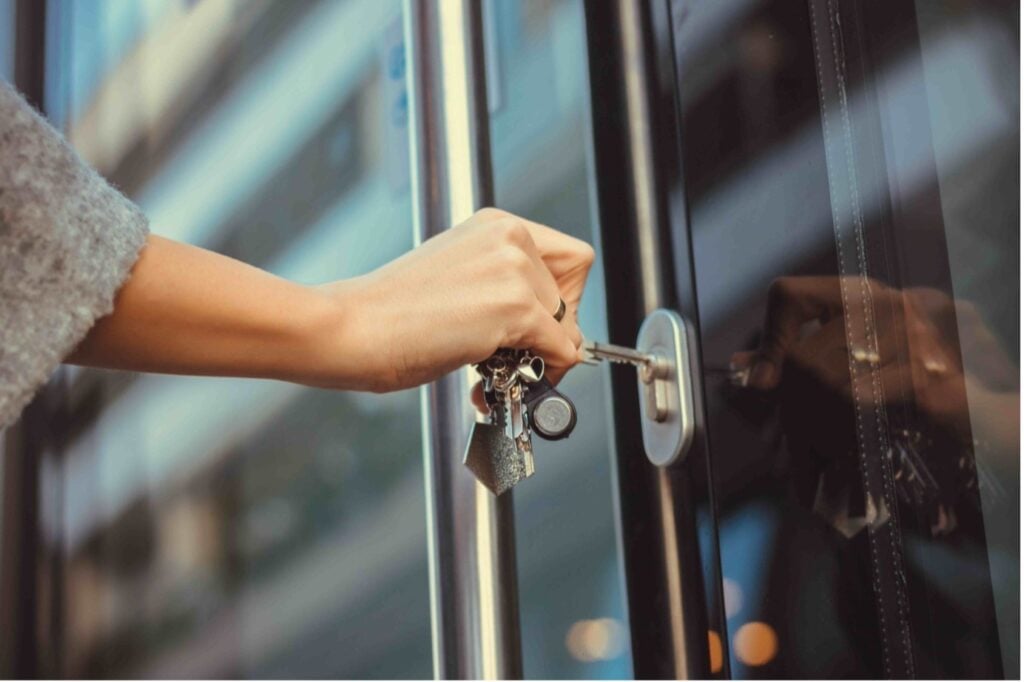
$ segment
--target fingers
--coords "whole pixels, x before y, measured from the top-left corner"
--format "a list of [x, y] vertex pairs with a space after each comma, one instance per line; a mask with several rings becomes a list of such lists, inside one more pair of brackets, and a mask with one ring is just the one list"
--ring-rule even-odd
[[770, 287], [762, 338], [757, 354], [749, 373], [749, 386], [763, 390], [771, 390], [779, 384], [784, 359], [799, 341], [805, 324], [816, 320], [822, 323], [843, 312], [842, 292], [838, 276], [798, 276], [777, 278]]
[[787, 358], [792, 364], [800, 368], [814, 378], [816, 382], [835, 391], [846, 391], [850, 380], [850, 356], [847, 345], [845, 323], [842, 317], [838, 316], [831, 319], [814, 332], [794, 345]]
[[[532, 287], [539, 302], [553, 319], [561, 300], [566, 303], [566, 312], [560, 322], [577, 349], [582, 342], [582, 334], [578, 327], [576, 314], [586, 277], [593, 260], [593, 250], [585, 243], [546, 227], [519, 218], [510, 214], [495, 213], [501, 217], [496, 221], [506, 244], [514, 249], [509, 259], [513, 269], [523, 273]], [[563, 253], [576, 252], [574, 276], [559, 280], [551, 262], [547, 260], [533, 237], [534, 233], [548, 240], [556, 239], [564, 242]], [[518, 268], [520, 259], [519, 253], [524, 254], [529, 261]]]
[[[763, 390], [770, 390], [778, 386], [784, 361], [805, 334], [805, 325], [811, 322], [828, 323], [832, 318], [843, 314], [843, 292], [840, 278], [835, 276], [795, 276], [776, 279], [770, 287], [762, 338], [755, 357], [740, 356], [734, 359], [739, 363], [749, 363], [748, 385]], [[889, 289], [880, 283], [869, 281], [865, 284], [860, 278], [850, 277], [846, 283], [847, 287], [857, 287], [856, 295], [860, 297], [860, 288], [866, 286], [870, 288], [874, 304], [878, 305], [883, 297], [891, 293]]]
[[[595, 256], [594, 250], [588, 243], [538, 223], [523, 219], [523, 223], [530, 233], [534, 243], [538, 260], [552, 275], [557, 284], [559, 295], [566, 305], [566, 311], [561, 323], [569, 334], [578, 349], [584, 339], [578, 325], [578, 308]], [[550, 308], [553, 315], [559, 303], [555, 300], [555, 307]]]
[[[538, 301], [548, 310], [552, 318], [559, 307], [564, 295], [554, 277], [543, 260], [535, 244], [531, 240], [524, 246], [524, 250], [530, 258], [534, 268], [534, 276], [532, 280]], [[582, 334], [578, 326], [575, 311], [569, 311], [568, 306], [560, 323], [577, 349], [582, 343]]]
[[533, 309], [523, 320], [524, 326], [517, 339], [513, 339], [513, 347], [531, 349], [545, 360], [546, 366], [555, 371], [559, 368], [568, 369], [575, 365], [578, 359], [577, 346], [562, 326], [538, 300]]
[[[533, 240], [544, 263], [554, 276], [562, 292], [562, 296], [570, 306], [578, 302], [585, 286], [588, 275], [595, 259], [595, 252], [592, 246], [584, 241], [540, 224], [527, 220], [522, 220]], [[571, 307], [573, 313], [576, 307]]]
[[551, 367], [550, 369], [546, 369], [545, 373], [545, 377], [553, 386], [557, 386], [569, 370], [571, 367]]
[[764, 329], [757, 359], [750, 374], [750, 386], [764, 390], [773, 389], [779, 382], [782, 365], [786, 355], [799, 340], [802, 326], [807, 322], [842, 312], [842, 302], [838, 279], [834, 277], [784, 277], [774, 281], [770, 287]]
[[571, 257], [574, 252], [582, 255], [590, 248], [588, 244], [562, 232], [542, 224], [523, 218], [522, 222], [529, 231], [541, 254], [547, 260], [553, 260], [559, 265], [563, 256]]
[[[516, 312], [512, 317], [514, 323], [505, 330], [507, 346], [519, 348], [530, 348], [542, 357], [556, 375], [576, 364], [583, 337], [577, 323], [577, 310], [589, 270], [594, 260], [594, 251], [588, 244], [550, 228], [518, 217], [500, 210], [488, 208], [480, 210], [475, 216], [484, 228], [483, 233], [490, 244], [498, 243], [502, 258], [500, 268], [512, 277], [507, 281], [511, 289], [516, 289]], [[523, 282], [532, 289], [535, 300], [527, 301], [521, 299]], [[553, 318], [563, 300], [567, 311], [560, 322]], [[528, 307], [525, 315], [520, 305]]]

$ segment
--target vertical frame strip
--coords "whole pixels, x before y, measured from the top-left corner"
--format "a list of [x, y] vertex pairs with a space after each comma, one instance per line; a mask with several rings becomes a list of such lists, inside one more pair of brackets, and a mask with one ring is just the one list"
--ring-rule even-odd
[[[459, 679], [469, 678], [510, 679], [522, 677], [512, 492], [497, 498], [487, 491], [461, 463], [473, 413], [469, 399], [470, 375], [467, 371], [455, 372], [422, 389], [424, 447], [434, 669], [436, 678]], [[493, 195], [481, 8], [474, 0], [405, 0], [404, 9], [407, 75], [409, 80], [411, 177], [416, 239], [420, 242], [471, 216], [478, 209], [493, 203]]]

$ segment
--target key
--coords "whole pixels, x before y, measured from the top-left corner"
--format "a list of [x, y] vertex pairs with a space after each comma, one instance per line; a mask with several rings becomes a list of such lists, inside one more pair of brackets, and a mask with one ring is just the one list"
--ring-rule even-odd
[[509, 423], [508, 432], [516, 448], [522, 463], [522, 479], [533, 475], [535, 467], [530, 428], [523, 402], [523, 389], [517, 375], [506, 394], [507, 413]]
[[668, 415], [668, 410], [666, 388], [662, 380], [668, 378], [670, 371], [669, 361], [657, 354], [648, 353], [627, 347], [590, 341], [585, 339], [581, 347], [583, 351], [583, 362], [593, 365], [602, 360], [620, 364], [629, 364], [638, 368], [641, 380], [645, 387], [644, 396], [647, 406], [647, 412], [658, 422], [664, 421]]
[[511, 382], [505, 394], [506, 412], [509, 420], [508, 431], [523, 461], [525, 477], [531, 476], [535, 470], [534, 455], [532, 445], [532, 436], [524, 399], [525, 386], [535, 383], [541, 379], [545, 368], [543, 359], [533, 355], [528, 351], [520, 350], [513, 352], [509, 363], [514, 371], [510, 375]]
[[534, 473], [532, 444], [522, 402], [522, 382], [519, 369], [524, 366], [525, 377], [532, 377], [531, 371], [543, 370], [542, 360], [539, 366], [522, 351], [501, 349], [476, 367], [483, 379], [485, 399], [490, 410], [487, 423], [474, 423], [464, 458], [464, 463], [482, 484], [498, 496]]
[[669, 366], [667, 360], [656, 353], [647, 353], [628, 347], [595, 342], [584, 339], [581, 348], [583, 352], [583, 362], [592, 365], [602, 360], [620, 364], [631, 364], [640, 370], [645, 383], [652, 383], [654, 379], [662, 379], [668, 374]]
[[604, 344], [584, 339], [581, 347], [584, 354], [583, 363], [594, 364], [601, 360], [605, 360], [620, 364], [631, 364], [638, 367], [644, 367], [653, 362], [654, 356], [631, 348], [612, 344]]
[[484, 485], [497, 495], [509, 490], [520, 481], [533, 475], [535, 466], [532, 436], [534, 432], [549, 441], [567, 438], [576, 424], [576, 410], [571, 401], [557, 390], [544, 378], [545, 366], [543, 359], [526, 350], [499, 349], [495, 354], [476, 366], [483, 380], [484, 396], [490, 411], [487, 423], [478, 423], [474, 425], [463, 462]]

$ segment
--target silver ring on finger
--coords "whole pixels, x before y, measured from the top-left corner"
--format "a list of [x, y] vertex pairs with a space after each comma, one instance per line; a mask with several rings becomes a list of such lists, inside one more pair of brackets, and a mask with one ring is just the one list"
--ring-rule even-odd
[[563, 299], [559, 297], [559, 304], [557, 309], [554, 314], [554, 319], [559, 323], [565, 317], [566, 311], [566, 305]]

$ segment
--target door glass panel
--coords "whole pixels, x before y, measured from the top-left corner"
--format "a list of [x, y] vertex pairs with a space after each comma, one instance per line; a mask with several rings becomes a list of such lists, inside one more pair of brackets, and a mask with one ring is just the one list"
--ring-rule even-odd
[[[576, 403], [580, 419], [570, 439], [552, 443], [535, 438], [536, 475], [515, 487], [515, 510], [524, 667], [526, 678], [619, 678], [631, 676], [628, 626], [624, 605], [623, 576], [617, 542], [612, 472], [613, 440], [610, 421], [610, 380], [607, 367], [580, 367], [570, 373], [559, 387]], [[594, 209], [585, 32], [582, 1], [524, 2], [496, 0], [485, 4], [492, 147], [497, 205], [592, 243], [599, 251], [597, 218]], [[582, 329], [595, 338], [606, 338], [604, 273], [598, 256], [578, 315]]]
[[710, 446], [714, 470], [731, 669], [735, 677], [1015, 677], [1019, 675], [1019, 5], [1015, 2], [904, 0], [885, 3], [672, 0], [686, 187], [702, 342]]
[[0, 0], [0, 77], [9, 82], [13, 82], [14, 74], [15, 41], [14, 4], [14, 0]]
[[[49, 541], [62, 548], [58, 574], [63, 673], [75, 677], [428, 677], [432, 674], [418, 392], [375, 395], [320, 391], [277, 382], [76, 371], [70, 381], [72, 436], [61, 467], [44, 478], [44, 495], [61, 514], [48, 525]], [[82, 155], [141, 205], [159, 234], [205, 246], [301, 282], [317, 283], [364, 273], [412, 247], [399, 1], [335, 1], [52, 2], [51, 18], [60, 34], [51, 68], [69, 136]]]

